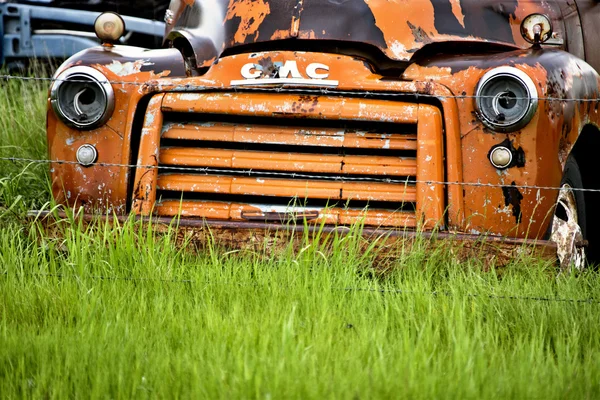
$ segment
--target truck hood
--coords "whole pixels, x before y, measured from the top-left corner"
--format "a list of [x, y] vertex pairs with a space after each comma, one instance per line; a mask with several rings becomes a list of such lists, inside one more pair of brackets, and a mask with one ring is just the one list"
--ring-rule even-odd
[[387, 58], [397, 61], [409, 61], [414, 53], [428, 44], [439, 42], [490, 42], [518, 48], [526, 48], [531, 46], [521, 38], [520, 25], [523, 19], [533, 13], [543, 13], [553, 19], [554, 29], [562, 37], [561, 4], [566, 4], [566, 0], [547, 1], [541, 0], [200, 0], [172, 0], [167, 19], [167, 40], [175, 40], [183, 36], [191, 44], [199, 66], [210, 66], [224, 51], [243, 45], [290, 39], [303, 39], [361, 43], [377, 47]]

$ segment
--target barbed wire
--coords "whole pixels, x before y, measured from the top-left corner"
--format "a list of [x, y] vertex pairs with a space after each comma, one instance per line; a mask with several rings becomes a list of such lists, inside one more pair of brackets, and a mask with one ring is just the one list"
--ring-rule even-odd
[[[205, 175], [218, 174], [226, 174], [240, 176], [255, 176], [259, 177], [270, 176], [296, 179], [325, 180], [343, 182], [384, 183], [388, 184], [411, 185], [421, 184], [430, 185], [458, 186], [475, 187], [502, 188], [515, 188], [527, 190], [545, 190], [560, 191], [561, 187], [530, 185], [504, 184], [474, 182], [438, 181], [411, 179], [399, 179], [334, 175], [312, 175], [303, 173], [289, 172], [281, 172], [245, 169], [229, 169], [205, 167], [172, 166], [162, 165], [146, 165], [111, 163], [94, 163], [88, 167], [124, 168], [151, 169], [185, 172], [200, 173]], [[13, 157], [0, 157], [0, 161], [19, 162], [27, 162], [33, 164], [54, 164], [81, 165], [78, 161], [64, 160], [49, 160]], [[600, 193], [600, 189], [580, 188], [570, 188], [570, 190], [582, 192]]]
[[[141, 82], [135, 81], [125, 81], [109, 80], [103, 81], [115, 85], [151, 86], [155, 87], [162, 86], [163, 90], [156, 90], [157, 93], [167, 91], [177, 93], [177, 92], [212, 91], [247, 92], [304, 93], [308, 94], [313, 93], [327, 95], [345, 95], [369, 97], [373, 96], [386, 97], [408, 97], [438, 99], [495, 99], [497, 96], [469, 95], [447, 95], [412, 92], [393, 92], [385, 88], [375, 91], [356, 90], [352, 91], [327, 88], [314, 88], [308, 87], [296, 88], [289, 84], [280, 84], [276, 87], [228, 86], [214, 86], [198, 85], [181, 82], [190, 78], [156, 78]], [[52, 83], [56, 82], [91, 83], [87, 80], [67, 79], [61, 79], [53, 77], [31, 77], [12, 75], [0, 75], [0, 80], [42, 81]], [[562, 102], [578, 102], [591, 103], [600, 102], [600, 98], [575, 98], [545, 97], [536, 97], [537, 101]], [[510, 97], [514, 100], [531, 100], [531, 97]]]
[[[595, 305], [600, 304], [600, 300], [593, 298], [568, 298], [544, 296], [528, 296], [474, 293], [457, 293], [449, 291], [419, 291], [391, 288], [367, 288], [351, 287], [339, 288], [333, 287], [334, 291], [374, 293], [398, 295], [423, 296], [440, 297], [438, 296], [451, 297], [487, 298], [497, 300], [529, 301], [533, 302], [587, 304], [591, 304]], [[266, 285], [257, 283], [251, 284], [236, 282], [227, 282], [199, 281], [191, 279], [172, 279], [145, 277], [121, 276], [86, 275], [51, 273], [41, 273], [21, 271], [13, 275], [18, 275], [22, 274], [30, 276], [45, 278], [70, 279], [79, 281], [87, 279], [109, 282], [122, 281], [126, 282], [145, 283], [153, 282], [162, 283], [179, 283], [191, 285], [208, 286], [231, 286], [260, 288]], [[5, 272], [0, 275], [9, 276], [9, 272]]]

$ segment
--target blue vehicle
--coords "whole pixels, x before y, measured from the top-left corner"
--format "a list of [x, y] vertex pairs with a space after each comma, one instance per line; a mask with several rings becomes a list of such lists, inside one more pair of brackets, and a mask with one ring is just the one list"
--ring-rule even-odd
[[93, 25], [100, 11], [114, 10], [123, 13], [128, 33], [121, 40], [123, 44], [153, 48], [160, 47], [165, 29], [165, 23], [156, 19], [162, 19], [169, 1], [148, 0], [116, 1], [91, 0], [75, 1], [53, 0], [6, 1], [0, 0], [0, 65], [4, 65], [8, 70], [22, 69], [30, 59], [41, 58], [46, 59], [63, 60], [80, 51], [100, 44], [94, 33]]

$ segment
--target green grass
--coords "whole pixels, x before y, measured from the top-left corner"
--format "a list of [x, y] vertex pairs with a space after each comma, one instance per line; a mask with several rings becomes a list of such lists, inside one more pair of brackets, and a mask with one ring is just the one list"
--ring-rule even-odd
[[[357, 232], [325, 242], [304, 240], [298, 248], [291, 245], [274, 255], [267, 250], [231, 252], [212, 247], [197, 253], [186, 250], [192, 246], [176, 246], [175, 233], [157, 234], [152, 227], [131, 221], [113, 226], [100, 222], [84, 227], [74, 220], [66, 220], [59, 235], [48, 235], [23, 218], [23, 210], [49, 202], [47, 167], [0, 161], [0, 388], [1, 398], [381, 398], [535, 398], [543, 399], [600, 397], [600, 280], [597, 272], [558, 275], [554, 266], [528, 258], [519, 259], [501, 273], [486, 270], [477, 258], [461, 263], [443, 250], [430, 250], [421, 239], [400, 253], [391, 272], [381, 276], [372, 271], [383, 248], [368, 246]], [[45, 158], [44, 123], [45, 92], [41, 86], [11, 82], [0, 96], [0, 109], [14, 108], [0, 117], [0, 151], [3, 155]], [[559, 301], [555, 299], [596, 300], [592, 301]]]
[[[45, 136], [45, 122], [48, 81], [32, 81], [6, 80], [0, 82], [1, 87], [0, 94], [0, 158], [12, 157], [22, 159], [47, 160], [47, 150]], [[26, 161], [6, 161], [0, 160], [0, 211], [4, 207], [12, 206], [27, 207], [39, 207], [50, 198], [48, 178], [48, 165]]]

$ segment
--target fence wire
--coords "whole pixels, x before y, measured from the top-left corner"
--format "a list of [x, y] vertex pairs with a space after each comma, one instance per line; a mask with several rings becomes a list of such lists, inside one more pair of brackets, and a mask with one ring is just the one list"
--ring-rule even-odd
[[[394, 97], [411, 96], [417, 98], [455, 99], [495, 98], [495, 96], [445, 95], [435, 95], [420, 93], [403, 93], [380, 91], [343, 91], [334, 89], [322, 88], [315, 89], [307, 88], [296, 89], [283, 86], [275, 88], [240, 87], [221, 88], [184, 83], [186, 78], [171, 79], [169, 85], [164, 85], [171, 91], [177, 92], [198, 91], [239, 91], [315, 93], [332, 95], [373, 96], [389, 96]], [[95, 167], [153, 169], [168, 171], [184, 171], [205, 174], [231, 174], [245, 176], [267, 176], [304, 179], [323, 179], [323, 177], [304, 173], [264, 171], [259, 171], [247, 169], [230, 169], [203, 167], [189, 167], [158, 165], [138, 165], [100, 162], [92, 164]], [[414, 179], [401, 179], [349, 176], [327, 176], [327, 180], [347, 182], [381, 183], [409, 185], [417, 184], [474, 187], [501, 188], [514, 188], [528, 190], [544, 190], [559, 191], [561, 187], [555, 187], [532, 185], [502, 184], [479, 182], [433, 181], [425, 181]], [[35, 159], [19, 157], [0, 157], [0, 161], [17, 162], [25, 162], [35, 164], [67, 164], [80, 165], [78, 161], [68, 160], [55, 160]], [[0, 80], [39, 81], [50, 83], [66, 81], [55, 77], [35, 77], [4, 74], [0, 76]], [[569, 102], [600, 102], [600, 98], [577, 98], [569, 99], [553, 97], [539, 97], [538, 100]], [[110, 84], [144, 86], [150, 82], [138, 82], [107, 80]], [[578, 188], [572, 188], [573, 191], [584, 192], [600, 192], [600, 189]], [[69, 82], [75, 82], [90, 83], [87, 81], [79, 81], [68, 78]], [[513, 98], [528, 100], [530, 98]], [[155, 82], [161, 79], [156, 79], [151, 82]]]
[[[344, 95], [366, 97], [374, 96], [399, 98], [404, 97], [410, 97], [428, 99], [455, 99], [459, 100], [474, 99], [495, 99], [497, 96], [471, 95], [447, 95], [410, 92], [392, 92], [388, 89], [374, 90], [358, 90], [352, 91], [327, 88], [295, 88], [285, 84], [281, 84], [277, 87], [230, 86], [219, 87], [186, 83], [191, 78], [158, 78], [143, 82], [110, 80], [102, 81], [114, 85], [151, 86], [162, 86], [163, 90], [157, 92], [192, 92], [212, 91], [245, 92], [294, 93], [304, 93], [328, 95]], [[58, 82], [89, 83], [89, 81], [73, 79], [62, 79], [55, 77], [29, 77], [13, 75], [0, 75], [0, 80], [9, 81], [13, 80], [26, 81], [38, 81], [50, 83]], [[600, 98], [566, 98], [546, 96], [536, 97], [537, 101], [560, 102], [576, 102], [591, 103], [600, 102]], [[512, 100], [531, 100], [531, 97], [511, 97]]]
[[[541, 190], [560, 191], [560, 187], [529, 185], [503, 184], [476, 182], [435, 181], [412, 179], [400, 179], [348, 176], [335, 175], [327, 176], [312, 175], [303, 173], [287, 172], [280, 172], [245, 169], [229, 169], [205, 167], [172, 166], [160, 165], [146, 165], [111, 163], [101, 163], [93, 163], [90, 167], [121, 168], [127, 168], [187, 172], [201, 173], [206, 175], [215, 174], [226, 174], [242, 176], [257, 177], [272, 176], [282, 178], [305, 179], [326, 179], [330, 181], [347, 182], [381, 183], [407, 185], [421, 184], [430, 185], [458, 186], [473, 187], [502, 188], [514, 188], [528, 190]], [[0, 161], [15, 162], [24, 162], [32, 164], [82, 165], [77, 161], [67, 160], [48, 160], [14, 157], [0, 157]], [[584, 192], [599, 193], [600, 189], [580, 188], [570, 188], [570, 190]]]
[[[217, 87], [191, 84], [187, 78], [165, 79], [169, 83], [163, 86], [171, 92], [201, 92], [214, 91], [296, 93], [330, 95], [344, 95], [364, 97], [407, 97], [444, 100], [448, 99], [469, 100], [480, 98], [494, 99], [496, 96], [450, 95], [437, 95], [422, 93], [405, 93], [391, 92], [383, 88], [379, 91], [353, 91], [324, 88], [292, 88], [285, 85], [277, 87]], [[389, 289], [347, 287], [332, 289], [339, 291], [359, 293], [377, 293], [385, 295], [448, 297], [462, 296], [479, 299], [487, 298], [496, 300], [583, 304], [599, 305], [600, 301], [594, 298], [581, 299], [537, 296], [502, 295], [478, 293], [465, 293], [459, 294], [447, 291], [414, 291], [402, 289]], [[232, 169], [201, 167], [188, 167], [157, 165], [144, 165], [98, 162], [89, 167], [114, 168], [153, 169], [168, 171], [182, 171], [206, 174], [233, 174], [245, 176], [268, 176], [305, 179], [323, 179], [323, 177], [304, 173], [261, 171], [246, 169]], [[433, 181], [412, 179], [401, 179], [347, 176], [327, 176], [328, 181], [375, 182], [406, 185], [411, 184], [496, 188], [515, 188], [527, 190], [548, 190], [559, 191], [561, 187], [473, 182]], [[107, 282], [123, 281], [138, 283], [158, 282], [163, 283], [173, 283], [202, 286], [221, 284], [238, 286], [243, 285], [238, 283], [221, 283], [197, 281], [189, 279], [172, 279], [86, 275], [21, 272], [21, 274], [43, 278], [71, 279], [76, 280], [89, 279]], [[78, 161], [37, 159], [22, 157], [0, 157], [0, 161], [16, 163], [27, 163], [39, 165], [80, 165]], [[65, 80], [54, 77], [34, 77], [0, 74], [0, 81], [30, 81], [50, 83], [69, 81], [73, 82], [90, 83], [71, 79]], [[575, 98], [537, 97], [539, 101], [591, 103], [600, 102], [600, 98]], [[142, 86], [154, 85], [162, 79], [155, 79], [147, 82], [107, 80], [111, 85], [125, 85]], [[572, 188], [573, 191], [598, 193], [600, 189]], [[530, 100], [530, 97], [515, 97], [514, 100]], [[10, 276], [8, 271], [0, 274], [6, 278]]]
[[[599, 305], [600, 301], [594, 298], [568, 298], [544, 296], [532, 296], [502, 295], [479, 293], [456, 293], [448, 291], [419, 291], [391, 288], [383, 288], [335, 287], [331, 290], [342, 292], [365, 293], [374, 294], [408, 296], [414, 297], [418, 296], [445, 297], [465, 297], [479, 299], [487, 298], [494, 300], [525, 301], [535, 302], [584, 304]], [[106, 282], [115, 282], [120, 281], [138, 283], [171, 283], [191, 285], [196, 285], [200, 287], [213, 286], [227, 286], [248, 287], [260, 289], [265, 286], [258, 283], [254, 284], [246, 284], [235, 282], [226, 282], [200, 281], [189, 279], [174, 279], [154, 278], [125, 276], [123, 277], [115, 276], [85, 275], [50, 273], [21, 272], [13, 275], [24, 275], [41, 278], [46, 278], [67, 279], [79, 281], [87, 279]], [[11, 275], [7, 272], [1, 274], [8, 278]]]

